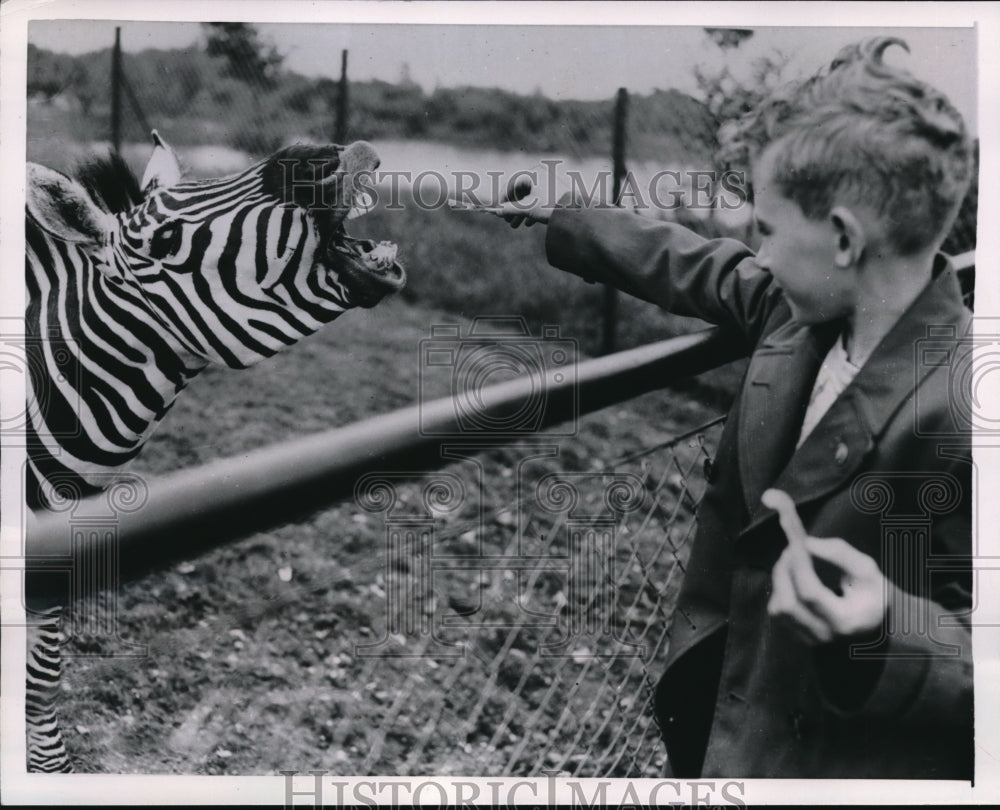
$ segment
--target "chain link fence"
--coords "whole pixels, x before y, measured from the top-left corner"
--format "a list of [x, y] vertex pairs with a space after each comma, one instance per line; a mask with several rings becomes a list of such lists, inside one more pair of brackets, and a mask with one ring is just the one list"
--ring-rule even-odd
[[[330, 654], [334, 683], [354, 686], [323, 746], [343, 754], [333, 767], [342, 773], [420, 775], [539, 776], [550, 770], [579, 777], [661, 777], [666, 756], [653, 718], [652, 698], [669, 643], [668, 627], [695, 526], [695, 514], [723, 421], [720, 417], [671, 440], [589, 471], [561, 472], [550, 464], [520, 463], [514, 480], [485, 485], [516, 489], [509, 506], [494, 514], [480, 514], [476, 498], [465, 498], [460, 478], [444, 470], [413, 483], [395, 482], [390, 474], [369, 476], [357, 483], [357, 502], [385, 522], [385, 566], [369, 586], [385, 612], [373, 617], [372, 640]], [[545, 447], [526, 447], [522, 458], [544, 457]]]

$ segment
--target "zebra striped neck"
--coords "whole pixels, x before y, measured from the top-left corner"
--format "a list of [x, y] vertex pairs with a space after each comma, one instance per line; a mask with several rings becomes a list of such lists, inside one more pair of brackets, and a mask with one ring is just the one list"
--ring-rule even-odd
[[68, 487], [72, 493], [83, 494], [108, 486], [108, 475], [122, 470], [137, 454], [185, 387], [208, 363], [187, 351], [162, 323], [131, 284], [111, 282], [98, 268], [94, 259], [79, 247], [51, 237], [29, 219], [26, 231], [26, 283], [28, 294], [25, 331], [29, 358], [29, 464], [39, 480]]

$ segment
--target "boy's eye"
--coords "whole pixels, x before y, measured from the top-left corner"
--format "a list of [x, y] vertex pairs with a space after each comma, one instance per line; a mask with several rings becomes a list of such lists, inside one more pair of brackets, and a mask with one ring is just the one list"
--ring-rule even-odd
[[150, 241], [150, 256], [155, 260], [161, 260], [166, 257], [174, 254], [180, 249], [182, 241], [182, 227], [177, 223], [170, 223], [159, 228], [155, 231]]

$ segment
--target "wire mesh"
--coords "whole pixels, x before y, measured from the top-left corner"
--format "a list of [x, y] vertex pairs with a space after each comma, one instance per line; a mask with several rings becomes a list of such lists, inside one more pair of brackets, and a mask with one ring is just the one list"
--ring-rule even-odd
[[[385, 593], [384, 637], [374, 654], [341, 655], [345, 680], [362, 686], [355, 701], [334, 727], [330, 748], [357, 752], [344, 763], [344, 773], [538, 775], [551, 770], [582, 777], [650, 777], [662, 775], [665, 755], [653, 717], [653, 690], [668, 648], [670, 619], [695, 525], [695, 511], [704, 491], [704, 466], [710, 462], [723, 419], [719, 418], [669, 441], [587, 472], [563, 473], [522, 465], [517, 498], [498, 514], [480, 515], [474, 502], [460, 514], [428, 518], [417, 492], [435, 486], [435, 478], [398, 487], [398, 500], [407, 506], [386, 511], [387, 559], [381, 586]], [[403, 527], [420, 528], [397, 547], [391, 538]]]

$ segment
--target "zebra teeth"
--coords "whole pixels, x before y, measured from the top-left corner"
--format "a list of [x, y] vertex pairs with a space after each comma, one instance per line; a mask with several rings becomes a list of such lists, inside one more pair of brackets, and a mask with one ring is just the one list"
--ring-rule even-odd
[[405, 285], [406, 272], [397, 260], [398, 247], [394, 243], [387, 241], [376, 242], [369, 239], [351, 237], [341, 231], [329, 247], [329, 256], [332, 261], [326, 265], [327, 271], [340, 281], [347, 284], [355, 304], [364, 307], [372, 306], [386, 294], [399, 290]]
[[354, 239], [342, 233], [340, 239], [334, 246], [335, 250], [351, 259], [358, 260], [362, 266], [371, 271], [386, 271], [392, 268], [396, 261], [396, 256], [398, 248], [393, 242], [383, 241], [376, 243], [367, 239]]
[[354, 204], [345, 217], [349, 220], [356, 219], [370, 212], [376, 203], [373, 195], [366, 191], [360, 191], [355, 197]]
[[364, 249], [360, 240], [352, 239], [342, 233], [333, 246], [334, 250], [346, 256], [353, 258], [357, 258], [363, 255]]
[[392, 268], [395, 263], [397, 251], [397, 246], [393, 243], [385, 241], [378, 243], [368, 250], [363, 253], [362, 258], [370, 270], [386, 271]]

